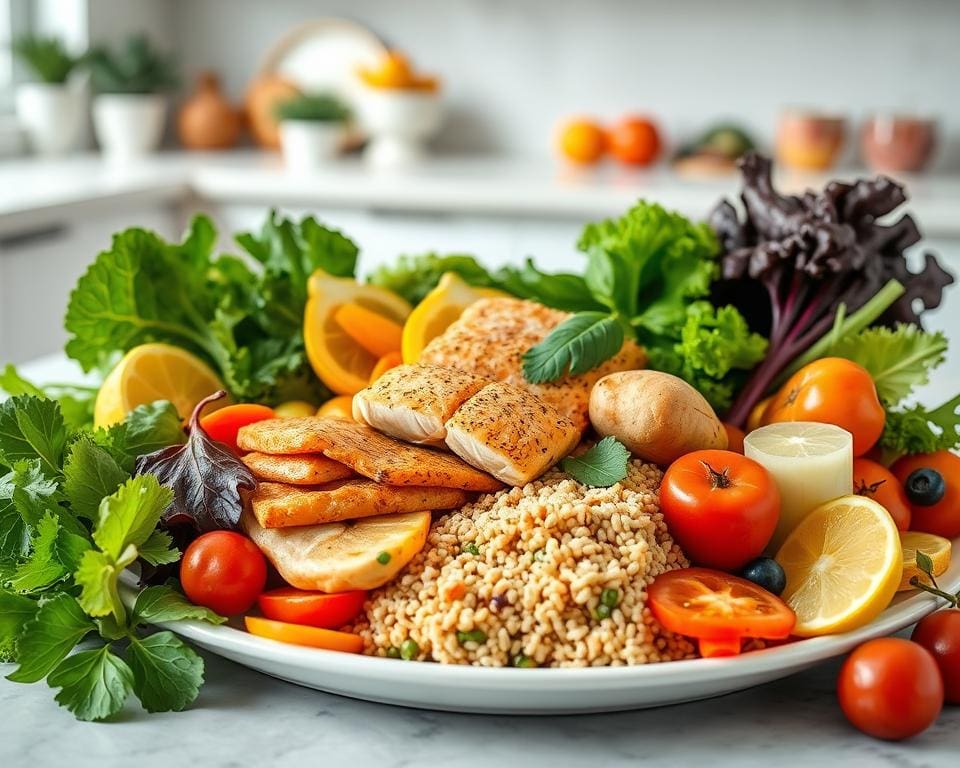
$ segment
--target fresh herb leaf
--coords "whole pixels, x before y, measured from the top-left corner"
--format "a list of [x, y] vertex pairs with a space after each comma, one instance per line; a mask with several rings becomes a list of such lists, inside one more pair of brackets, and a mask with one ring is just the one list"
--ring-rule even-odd
[[17, 461], [10, 472], [0, 478], [0, 560], [18, 559], [29, 555], [31, 529], [38, 524], [47, 511], [56, 509], [59, 494], [56, 482], [44, 476], [39, 459]]
[[580, 456], [567, 456], [561, 463], [562, 470], [584, 485], [598, 487], [609, 487], [621, 481], [627, 476], [630, 453], [627, 448], [613, 437], [609, 436], [604, 438]]
[[132, 472], [137, 458], [168, 446], [182, 444], [186, 441], [181, 418], [172, 403], [165, 401], [156, 402], [139, 406], [129, 413], [123, 422], [113, 426], [108, 430], [95, 433], [95, 440], [110, 451], [121, 468], [128, 474]]
[[522, 359], [524, 377], [531, 383], [542, 383], [556, 380], [566, 375], [577, 375], [593, 369], [618, 353], [624, 343], [624, 327], [618, 318], [601, 312], [585, 312], [574, 315], [561, 323], [540, 343], [526, 352]]
[[932, 579], [934, 578], [933, 571], [934, 565], [932, 559], [924, 552], [917, 550], [916, 553], [916, 562], [918, 569]]
[[35, 617], [38, 610], [37, 600], [0, 588], [0, 663], [15, 661], [17, 657], [16, 648], [18, 639], [27, 623]]
[[536, 301], [547, 306], [569, 312], [594, 311], [603, 310], [604, 306], [592, 296], [585, 279], [579, 275], [562, 273], [552, 274], [541, 272], [529, 257], [521, 268], [506, 266], [495, 272], [493, 280], [495, 286], [517, 297]]
[[198, 530], [234, 529], [238, 526], [242, 508], [241, 490], [254, 490], [257, 481], [247, 466], [225, 446], [209, 438], [200, 425], [199, 414], [206, 404], [222, 397], [226, 394], [221, 391], [200, 402], [191, 417], [188, 441], [185, 446], [172, 446], [140, 458], [136, 466], [136, 475], [153, 475], [162, 484], [172, 490], [171, 500], [161, 517], [166, 526], [188, 523]]
[[98, 388], [94, 386], [67, 384], [49, 384], [42, 387], [30, 382], [21, 376], [14, 365], [8, 363], [0, 375], [0, 391], [5, 391], [9, 396], [28, 395], [54, 400], [59, 404], [64, 423], [69, 430], [75, 431], [92, 429], [93, 419], [93, 409]]
[[98, 521], [93, 533], [93, 539], [100, 549], [116, 562], [120, 561], [129, 546], [138, 548], [148, 540], [156, 527], [165, 508], [171, 503], [173, 495], [170, 490], [160, 485], [157, 478], [150, 474], [133, 478], [124, 483], [114, 494], [104, 499], [100, 506]]
[[949, 401], [932, 410], [928, 410], [922, 406], [915, 406], [901, 410], [887, 412], [885, 426], [879, 442], [887, 458], [893, 459], [902, 455], [922, 453], [930, 453], [940, 450], [948, 450], [960, 447], [960, 394]]
[[125, 618], [125, 611], [118, 591], [118, 581], [121, 568], [105, 553], [91, 548], [83, 556], [74, 577], [81, 590], [78, 600], [83, 610], [90, 616], [98, 618], [113, 615], [121, 625]]
[[180, 551], [173, 545], [173, 541], [169, 533], [159, 530], [154, 530], [146, 541], [138, 547], [139, 557], [152, 566], [167, 565], [177, 562], [181, 556]]
[[21, 593], [30, 593], [44, 589], [66, 578], [76, 569], [84, 552], [90, 548], [90, 543], [84, 538], [61, 528], [57, 518], [52, 512], [47, 512], [35, 528], [31, 544], [31, 552], [27, 559], [18, 564], [9, 582], [10, 588]]
[[94, 623], [83, 611], [75, 597], [62, 593], [42, 603], [34, 618], [27, 623], [17, 641], [18, 668], [8, 676], [9, 680], [22, 683], [32, 683], [43, 679], [64, 659], [83, 637], [96, 629]]
[[63, 660], [50, 674], [46, 681], [52, 687], [61, 689], [55, 698], [58, 703], [74, 714], [77, 719], [86, 721], [101, 720], [110, 717], [121, 710], [134, 684], [134, 676], [129, 666], [119, 657], [111, 652], [108, 644], [96, 649], [77, 652]]
[[59, 407], [54, 401], [31, 395], [20, 395], [0, 403], [0, 462], [9, 466], [21, 460], [39, 459], [45, 476], [54, 477], [60, 475], [63, 453], [66, 445], [67, 433]]
[[470, 285], [477, 287], [501, 287], [486, 268], [481, 265], [473, 256], [466, 254], [440, 254], [433, 252], [416, 255], [401, 255], [391, 265], [382, 265], [369, 275], [368, 282], [387, 289], [401, 296], [412, 305], [420, 303], [437, 284], [445, 273], [453, 272]]
[[162, 631], [143, 638], [132, 638], [130, 646], [130, 664], [134, 678], [133, 689], [147, 712], [181, 711], [196, 699], [203, 680], [204, 664], [200, 656], [169, 631]]
[[146, 588], [139, 595], [135, 604], [133, 614], [135, 622], [156, 623], [184, 620], [197, 620], [217, 624], [224, 623], [227, 619], [204, 607], [193, 604], [179, 591], [170, 585], [158, 585]]
[[77, 515], [91, 521], [97, 521], [101, 501], [115, 492], [129, 476], [119, 465], [110, 452], [96, 444], [92, 436], [83, 434], [72, 443], [63, 468], [64, 476], [64, 490], [70, 501], [73, 512]]

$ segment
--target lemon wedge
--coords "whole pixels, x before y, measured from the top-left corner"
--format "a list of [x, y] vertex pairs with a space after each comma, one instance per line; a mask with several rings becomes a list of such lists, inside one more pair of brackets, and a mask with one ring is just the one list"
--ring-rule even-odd
[[410, 315], [403, 329], [401, 350], [404, 364], [412, 364], [418, 362], [423, 350], [431, 340], [442, 334], [453, 322], [457, 320], [465, 309], [479, 299], [490, 297], [504, 297], [509, 295], [493, 288], [479, 288], [471, 286], [455, 273], [447, 272], [441, 278], [437, 285], [417, 306]]
[[910, 580], [915, 576], [920, 578], [922, 583], [929, 584], [929, 580], [920, 570], [917, 566], [916, 555], [919, 550], [930, 558], [933, 564], [932, 570], [934, 577], [940, 576], [948, 569], [951, 561], [951, 554], [952, 546], [950, 540], [933, 534], [915, 531], [909, 531], [900, 534], [903, 556], [903, 572], [898, 591], [912, 590], [916, 588], [910, 584]]
[[[128, 413], [138, 406], [160, 400], [169, 400], [183, 419], [188, 418], [199, 401], [224, 387], [217, 375], [204, 361], [182, 348], [162, 343], [148, 343], [132, 348], [107, 376], [97, 394], [94, 411], [94, 423], [96, 427], [108, 427], [124, 420]], [[206, 407], [205, 412], [210, 412], [227, 404], [228, 400], [222, 399]]]
[[308, 280], [308, 298], [304, 319], [304, 338], [308, 358], [318, 377], [334, 392], [341, 395], [352, 395], [367, 385], [379, 357], [355, 339], [364, 333], [361, 329], [351, 328], [349, 333], [337, 320], [338, 313], [344, 305], [354, 304], [363, 311], [350, 311], [339, 316], [352, 320], [358, 317], [369, 317], [369, 313], [375, 313], [398, 327], [403, 324], [412, 309], [401, 297], [383, 288], [361, 284], [350, 278], [334, 277], [318, 269]]
[[886, 509], [866, 496], [850, 495], [827, 502], [809, 513], [787, 538], [775, 557], [786, 573], [786, 587], [781, 597], [797, 614], [794, 635], [805, 637], [850, 631], [868, 624], [888, 606], [899, 586], [903, 568], [903, 555], [898, 531]]
[[315, 415], [320, 418], [336, 418], [352, 420], [352, 407], [353, 395], [342, 395], [332, 398], [320, 406]]

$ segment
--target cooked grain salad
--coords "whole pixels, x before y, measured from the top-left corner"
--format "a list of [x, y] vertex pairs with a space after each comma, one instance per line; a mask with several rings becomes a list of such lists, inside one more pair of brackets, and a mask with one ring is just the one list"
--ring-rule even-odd
[[354, 628], [364, 639], [367, 654], [483, 666], [620, 666], [695, 657], [692, 643], [659, 627], [646, 605], [646, 586], [660, 573], [689, 565], [668, 533], [656, 502], [661, 473], [655, 466], [632, 460], [627, 479], [609, 488], [586, 488], [557, 469], [523, 487], [490, 494], [434, 522], [425, 547], [395, 581], [370, 594], [365, 614]]

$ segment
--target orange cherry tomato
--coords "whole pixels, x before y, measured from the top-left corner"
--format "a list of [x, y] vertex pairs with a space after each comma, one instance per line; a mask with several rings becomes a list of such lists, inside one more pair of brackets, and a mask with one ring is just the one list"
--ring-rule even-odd
[[648, 589], [648, 601], [653, 615], [664, 628], [675, 633], [698, 638], [701, 656], [734, 655], [739, 652], [741, 640], [745, 638], [784, 639], [790, 636], [797, 617], [782, 600], [761, 587], [745, 579], [705, 568], [686, 568], [667, 572], [657, 577]]
[[363, 639], [358, 635], [334, 630], [289, 623], [247, 615], [244, 620], [248, 632], [255, 635], [280, 642], [349, 653], [361, 653], [363, 646]]
[[950, 539], [960, 536], [960, 457], [948, 451], [938, 451], [930, 454], [918, 454], [902, 458], [893, 464], [891, 470], [901, 484], [905, 485], [908, 477], [917, 469], [929, 468], [939, 472], [943, 478], [945, 486], [945, 493], [940, 501], [930, 506], [926, 506], [910, 503], [911, 514], [911, 529], [939, 535]]
[[901, 482], [884, 466], [874, 461], [864, 458], [856, 458], [853, 464], [853, 489], [855, 494], [864, 495], [878, 502], [889, 512], [899, 531], [907, 531], [910, 527], [911, 513], [909, 504]]
[[738, 570], [762, 553], [769, 542], [778, 522], [780, 507], [780, 496], [777, 486], [765, 468], [754, 460], [730, 451], [703, 450], [690, 453], [675, 461], [664, 474], [660, 489], [660, 503], [666, 524], [675, 540], [695, 563], [722, 570]]
[[862, 366], [843, 358], [823, 358], [803, 367], [786, 382], [764, 413], [764, 424], [792, 421], [806, 421], [832, 424], [843, 428], [852, 434], [854, 455], [861, 456], [871, 449], [881, 435], [885, 422], [885, 411], [878, 398], [876, 388], [870, 375]]
[[224, 407], [201, 418], [200, 424], [205, 433], [212, 439], [226, 444], [235, 452], [240, 453], [237, 443], [237, 434], [243, 426], [276, 417], [272, 408], [260, 404], [244, 403]]
[[620, 162], [627, 165], [644, 166], [653, 163], [659, 155], [661, 147], [661, 140], [655, 124], [647, 118], [628, 116], [617, 122], [608, 132], [608, 144], [610, 153]]
[[258, 597], [258, 605], [266, 618], [278, 621], [330, 629], [337, 629], [354, 619], [360, 612], [366, 598], [366, 591], [360, 590], [333, 594], [305, 591], [290, 587], [286, 587], [265, 592]]
[[727, 450], [740, 454], [744, 454], [744, 440], [746, 435], [743, 430], [731, 424], [724, 422], [723, 427], [727, 435], [728, 441]]
[[264, 588], [267, 575], [266, 561], [262, 553], [252, 541], [239, 533], [224, 530], [205, 533], [191, 543], [184, 554], [180, 568], [180, 580], [185, 594], [193, 603], [206, 607], [222, 615], [229, 616], [240, 614], [251, 608]]
[[861, 731], [880, 739], [901, 740], [919, 734], [935, 722], [944, 704], [944, 689], [939, 669], [932, 655], [919, 644], [901, 638], [882, 638], [865, 643], [852, 652], [841, 668], [838, 683], [838, 696], [841, 708], [849, 721]]
[[562, 129], [560, 136], [560, 150], [567, 159], [575, 163], [587, 165], [596, 163], [605, 153], [607, 144], [606, 135], [601, 126], [589, 119], [579, 119], [567, 123]]

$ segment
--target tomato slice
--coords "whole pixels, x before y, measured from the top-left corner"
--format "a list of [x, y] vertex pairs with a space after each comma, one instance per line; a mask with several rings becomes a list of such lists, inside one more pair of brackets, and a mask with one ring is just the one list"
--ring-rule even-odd
[[706, 641], [700, 647], [702, 656], [730, 655], [739, 651], [739, 641], [743, 638], [784, 639], [790, 635], [796, 620], [795, 614], [782, 600], [752, 582], [725, 573], [704, 568], [688, 568], [671, 571], [660, 575], [648, 589], [648, 601], [654, 617], [669, 631]]
[[264, 405], [249, 403], [244, 403], [226, 406], [201, 418], [200, 425], [204, 432], [212, 439], [227, 444], [235, 453], [240, 453], [237, 444], [237, 436], [240, 429], [247, 425], [275, 417], [276, 415], [272, 408]]
[[332, 594], [299, 590], [291, 587], [286, 587], [262, 593], [257, 600], [260, 610], [268, 619], [329, 629], [337, 629], [355, 618], [360, 612], [366, 597], [366, 592], [361, 590]]
[[288, 623], [248, 615], [244, 620], [248, 632], [257, 636], [285, 643], [350, 653], [361, 653], [363, 646], [363, 640], [359, 635], [320, 628]]

